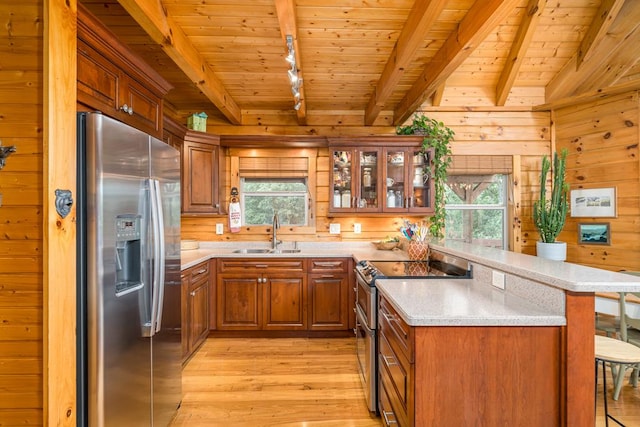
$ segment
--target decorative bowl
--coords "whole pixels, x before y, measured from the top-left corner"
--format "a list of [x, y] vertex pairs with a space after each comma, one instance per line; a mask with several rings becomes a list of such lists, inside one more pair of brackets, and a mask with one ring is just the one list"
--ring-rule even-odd
[[395, 241], [375, 241], [373, 242], [372, 242], [376, 247], [379, 250], [392, 250], [396, 248], [398, 246], [399, 242]]

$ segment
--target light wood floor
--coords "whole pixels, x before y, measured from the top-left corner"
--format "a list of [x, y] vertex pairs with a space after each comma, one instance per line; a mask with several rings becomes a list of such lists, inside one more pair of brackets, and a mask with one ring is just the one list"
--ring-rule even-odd
[[[226, 426], [244, 426], [355, 427], [382, 426], [380, 418], [372, 417], [366, 407], [355, 360], [354, 339], [265, 339], [209, 338], [183, 370], [183, 401], [172, 426]], [[609, 411], [629, 427], [640, 427], [640, 390], [632, 388], [626, 380], [619, 401], [609, 400]], [[605, 426], [601, 383], [598, 383], [596, 427]], [[608, 377], [607, 384], [611, 390], [612, 383]]]

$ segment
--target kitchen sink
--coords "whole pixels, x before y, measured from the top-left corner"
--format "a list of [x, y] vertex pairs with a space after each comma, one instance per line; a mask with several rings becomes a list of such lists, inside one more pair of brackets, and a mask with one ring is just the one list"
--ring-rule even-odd
[[233, 251], [233, 253], [250, 254], [270, 253], [273, 250], [269, 249], [259, 248], [257, 249], [246, 248], [242, 249], [237, 249]]
[[275, 249], [277, 250], [273, 250], [272, 253], [280, 254], [297, 253], [298, 253], [302, 250], [298, 249]]

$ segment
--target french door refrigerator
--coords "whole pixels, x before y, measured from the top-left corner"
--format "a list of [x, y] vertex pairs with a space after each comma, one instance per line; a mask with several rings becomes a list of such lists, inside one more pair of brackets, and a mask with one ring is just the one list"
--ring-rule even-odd
[[78, 113], [78, 187], [76, 195], [78, 203], [78, 281], [78, 426], [167, 426], [181, 403], [180, 229], [180, 153], [161, 141], [127, 125], [97, 113]]

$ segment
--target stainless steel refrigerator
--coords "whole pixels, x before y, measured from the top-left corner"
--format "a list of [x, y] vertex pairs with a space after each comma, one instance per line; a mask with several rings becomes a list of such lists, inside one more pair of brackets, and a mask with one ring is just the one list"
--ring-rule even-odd
[[165, 426], [169, 424], [181, 401], [180, 230], [180, 157], [178, 151], [159, 140], [129, 126], [98, 113], [78, 113], [78, 187], [77, 191], [78, 239], [78, 425], [86, 426]]

